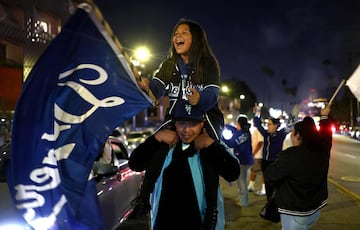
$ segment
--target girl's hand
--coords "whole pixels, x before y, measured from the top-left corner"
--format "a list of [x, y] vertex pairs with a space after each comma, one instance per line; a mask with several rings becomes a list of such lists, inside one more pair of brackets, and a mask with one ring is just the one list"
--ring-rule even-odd
[[195, 105], [197, 105], [200, 99], [200, 94], [198, 90], [194, 88], [189, 88], [189, 89], [192, 93], [189, 95], [188, 96], [189, 103], [194, 106]]
[[148, 79], [144, 77], [142, 78], [138, 78], [137, 81], [138, 86], [147, 93], [149, 92], [149, 79]]

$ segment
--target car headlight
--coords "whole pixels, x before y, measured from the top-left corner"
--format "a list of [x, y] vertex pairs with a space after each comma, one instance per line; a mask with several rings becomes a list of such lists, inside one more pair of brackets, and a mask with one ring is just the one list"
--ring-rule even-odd
[[21, 223], [11, 222], [13, 223], [8, 223], [0, 224], [0, 230], [10, 230], [8, 229], [15, 230], [31, 230], [31, 228], [27, 225]]

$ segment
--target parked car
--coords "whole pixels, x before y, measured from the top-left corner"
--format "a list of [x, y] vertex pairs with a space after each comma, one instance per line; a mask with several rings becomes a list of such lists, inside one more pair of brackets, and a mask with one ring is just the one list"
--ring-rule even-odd
[[140, 186], [143, 178], [143, 173], [136, 172], [131, 170], [128, 165], [129, 154], [131, 154], [128, 145], [124, 144], [123, 134], [116, 136], [110, 136], [109, 139], [112, 149], [112, 160], [110, 164], [102, 164], [97, 161], [94, 164], [94, 173], [97, 183], [97, 193], [102, 211], [106, 229], [113, 229], [119, 226], [128, 218], [132, 211], [133, 206], [130, 203], [136, 198], [139, 186]]
[[131, 131], [126, 134], [126, 141], [127, 141], [129, 146], [131, 150], [134, 150], [137, 146], [145, 141], [148, 136], [152, 135], [152, 131], [148, 130], [140, 130], [138, 131]]
[[[99, 160], [95, 161], [92, 173], [96, 181], [97, 194], [105, 225], [105, 229], [115, 229], [120, 226], [131, 214], [133, 207], [131, 203], [137, 196], [138, 189], [141, 184], [143, 176], [143, 173], [136, 172], [131, 170], [128, 165], [128, 160], [130, 152], [128, 146], [122, 142], [123, 138], [121, 134], [120, 136], [111, 136], [107, 139], [111, 147], [111, 159], [109, 164]], [[22, 218], [17, 215], [12, 204], [6, 178], [6, 169], [8, 166], [10, 159], [10, 149], [11, 144], [9, 142], [0, 148], [0, 200], [0, 230], [7, 229], [30, 229]]]
[[5, 230], [9, 229], [18, 230], [31, 229], [26, 223], [23, 218], [17, 215], [13, 206], [9, 190], [7, 183], [7, 179], [6, 174], [10, 159], [10, 147], [11, 147], [10, 143], [6, 143], [0, 147], [0, 230]]

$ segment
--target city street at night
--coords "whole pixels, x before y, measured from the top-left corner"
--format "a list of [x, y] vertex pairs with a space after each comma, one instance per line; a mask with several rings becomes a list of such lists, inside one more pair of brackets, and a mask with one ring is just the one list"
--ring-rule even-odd
[[[328, 186], [329, 191], [328, 204], [321, 211], [320, 218], [311, 230], [356, 230], [360, 229], [360, 182], [355, 182], [341, 181], [340, 172], [346, 172], [346, 175], [356, 177], [358, 170], [349, 171], [350, 166], [344, 167], [341, 165], [342, 171], [338, 172], [334, 169], [340, 170], [336, 166], [343, 162], [335, 159], [341, 157], [341, 149], [345, 147], [355, 150], [359, 148], [360, 142], [341, 135], [334, 135], [332, 152], [332, 156], [335, 160], [331, 159]], [[226, 221], [225, 230], [256, 230], [260, 229], [267, 230], [277, 230], [281, 229], [281, 223], [274, 223], [264, 220], [259, 216], [259, 212], [266, 201], [266, 196], [259, 196], [252, 192], [249, 193], [249, 207], [239, 207], [234, 204], [237, 197], [237, 187], [235, 183], [231, 185], [221, 179], [221, 187], [223, 192], [225, 208], [225, 217]], [[148, 229], [146, 220], [132, 220], [127, 222], [117, 230], [127, 230], [132, 229], [137, 230]], [[352, 160], [354, 164], [358, 163], [359, 156]], [[260, 185], [258, 179], [256, 185]], [[348, 154], [352, 151], [348, 150]]]
[[[321, 210], [320, 218], [311, 230], [356, 230], [360, 229], [360, 200], [357, 200], [351, 197], [348, 190], [330, 179], [329, 182], [329, 192], [328, 205]], [[223, 191], [225, 206], [225, 215], [226, 221], [225, 230], [236, 230], [240, 229], [245, 230], [256, 230], [260, 229], [265, 230], [277, 230], [281, 229], [281, 223], [274, 223], [264, 220], [259, 216], [259, 212], [265, 203], [266, 199], [266, 196], [259, 196], [253, 193], [249, 194], [250, 203], [248, 207], [239, 207], [234, 204], [237, 194], [236, 184], [229, 185], [227, 182], [221, 181]], [[127, 222], [121, 227], [116, 230], [148, 230], [146, 220], [132, 220]]]
[[[314, 230], [360, 230], [360, 0], [272, 1], [182, 1], [56, 0], [0, 0], [0, 230], [16, 229], [77, 230], [149, 230], [153, 229], [186, 230], [281, 230], [305, 229]], [[282, 222], [274, 223], [259, 216], [272, 194], [276, 195], [274, 210], [281, 212]]]

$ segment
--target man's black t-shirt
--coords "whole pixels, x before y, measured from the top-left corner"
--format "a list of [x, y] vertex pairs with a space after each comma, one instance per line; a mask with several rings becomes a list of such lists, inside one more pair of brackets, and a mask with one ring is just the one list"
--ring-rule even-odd
[[[201, 225], [201, 220], [195, 190], [188, 160], [188, 157], [193, 155], [195, 152], [191, 146], [185, 151], [181, 150], [181, 144], [178, 144], [173, 153], [171, 162], [164, 171], [163, 176], [161, 198], [159, 204], [158, 213], [154, 229], [158, 230], [167, 229], [200, 229]], [[178, 194], [175, 197], [174, 194]]]

